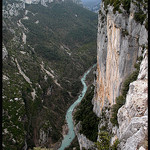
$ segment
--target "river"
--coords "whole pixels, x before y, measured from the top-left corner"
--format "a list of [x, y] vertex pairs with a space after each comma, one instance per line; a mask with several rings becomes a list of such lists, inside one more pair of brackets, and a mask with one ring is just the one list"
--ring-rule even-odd
[[81, 94], [79, 95], [77, 100], [71, 105], [67, 111], [66, 116], [66, 120], [68, 127], [69, 130], [67, 136], [66, 134], [62, 142], [61, 147], [57, 150], [63, 150], [69, 146], [75, 137], [74, 128], [72, 116], [72, 113], [75, 107], [78, 103], [80, 103], [84, 96], [87, 90], [87, 86], [85, 82], [86, 78], [87, 74], [88, 75], [92, 68], [93, 68], [97, 65], [95, 63], [88, 71], [84, 73], [83, 77], [81, 78], [81, 82], [83, 86], [83, 89]]

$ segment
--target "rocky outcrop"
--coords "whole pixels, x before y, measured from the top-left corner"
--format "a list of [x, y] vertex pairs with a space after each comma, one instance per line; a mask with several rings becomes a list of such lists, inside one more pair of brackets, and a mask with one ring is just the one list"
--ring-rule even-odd
[[110, 6], [108, 7], [108, 11], [106, 15], [106, 11], [104, 8], [104, 3], [101, 3], [101, 8], [99, 16], [98, 30], [97, 41], [97, 79], [96, 83], [95, 96], [93, 100], [94, 109], [93, 110], [99, 117], [101, 112], [101, 111], [104, 106], [104, 101], [108, 101], [111, 105], [115, 104], [115, 98], [119, 96], [120, 94], [121, 87], [124, 80], [130, 73], [134, 71], [134, 65], [136, 62], [137, 58], [140, 54], [140, 45], [147, 44], [147, 39], [148, 35], [144, 25], [142, 25], [134, 20], [134, 7], [135, 7], [132, 3], [130, 10], [130, 14], [128, 18], [128, 16], [121, 13], [119, 13], [113, 14], [112, 7]]
[[82, 127], [81, 128], [80, 121], [74, 128], [75, 133], [78, 139], [79, 144], [80, 146], [80, 150], [84, 149], [82, 148], [89, 149], [95, 149], [93, 148], [94, 146], [94, 142], [93, 142], [86, 138], [86, 136], [82, 134], [79, 133], [81, 132], [79, 132]]
[[5, 46], [6, 45], [3, 45], [2, 52], [2, 56], [3, 60], [7, 58], [8, 54], [8, 52]]
[[125, 105], [122, 106], [119, 110], [117, 115], [118, 117], [118, 121], [119, 125], [118, 134], [119, 140], [121, 141], [120, 145], [121, 149], [128, 150], [126, 149], [134, 150], [140, 147], [141, 146], [146, 148], [146, 142], [148, 138], [148, 57], [145, 50], [145, 52], [143, 55], [144, 58], [141, 64], [140, 68], [140, 72], [138, 76], [138, 79], [130, 84], [129, 90], [127, 96]]
[[2, 14], [3, 12], [3, 17], [8, 18], [15, 16], [18, 16], [20, 10], [25, 9], [25, 3], [20, 1], [21, 2], [13, 3], [8, 3], [6, 0], [5, 5], [3, 5]]
[[47, 143], [48, 135], [48, 133], [47, 133], [41, 129], [40, 130], [40, 136], [39, 141], [40, 145], [44, 145], [42, 144]]

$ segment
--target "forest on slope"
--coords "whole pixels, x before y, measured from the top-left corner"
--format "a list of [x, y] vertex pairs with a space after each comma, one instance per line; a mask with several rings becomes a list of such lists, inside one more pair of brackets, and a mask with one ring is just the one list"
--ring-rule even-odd
[[75, 99], [82, 88], [80, 81], [80, 78], [87, 69], [96, 62], [96, 46], [97, 24], [97, 14], [91, 12], [78, 5], [68, 1], [66, 2], [55, 2], [47, 4], [49, 7], [45, 7], [40, 4], [24, 4], [23, 2], [15, 0], [11, 1], [7, 0], [3, 4], [3, 29], [2, 27], [3, 35], [2, 43], [3, 45], [3, 85], [2, 89], [3, 105], [3, 114], [2, 127], [3, 143], [2, 145], [4, 149], [21, 149], [24, 147], [32, 148], [35, 146], [43, 146], [57, 148], [62, 138], [62, 127], [65, 122], [65, 114], [67, 109]]

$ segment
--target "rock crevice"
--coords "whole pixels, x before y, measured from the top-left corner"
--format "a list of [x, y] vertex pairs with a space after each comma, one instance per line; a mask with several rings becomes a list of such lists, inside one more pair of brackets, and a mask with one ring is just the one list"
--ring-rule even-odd
[[[120, 143], [118, 148], [124, 150], [128, 149], [133, 150], [139, 149], [141, 147], [146, 149], [147, 133], [147, 121], [148, 97], [148, 87], [147, 72], [148, 74], [147, 65], [148, 64], [147, 57], [147, 48], [148, 38], [147, 34], [148, 32], [143, 22], [143, 24], [136, 21], [134, 16], [138, 9], [136, 3], [131, 2], [129, 13], [129, 15], [125, 15], [124, 13], [120, 13], [117, 11], [114, 15], [112, 6], [108, 6], [106, 11], [104, 7], [104, 2], [102, 2], [98, 17], [98, 23], [97, 46], [97, 68], [95, 86], [95, 92], [94, 97], [92, 101], [93, 105], [93, 110], [99, 118], [102, 116], [102, 111], [106, 103], [109, 103], [111, 107], [116, 103], [116, 97], [120, 96], [123, 83], [132, 72], [136, 70], [135, 65], [138, 61], [139, 58], [143, 58], [142, 62], [141, 62], [139, 74], [136, 81], [130, 83], [128, 93], [127, 93], [125, 105], [120, 108], [117, 115], [119, 127], [115, 127], [115, 131], [111, 130], [112, 124], [110, 123], [110, 119], [111, 115], [107, 116], [109, 124], [108, 127], [110, 131], [114, 135], [111, 141], [117, 138], [119, 139]], [[101, 121], [100, 124], [104, 124]], [[98, 126], [101, 127], [101, 125]], [[99, 130], [100, 133], [100, 127]]]

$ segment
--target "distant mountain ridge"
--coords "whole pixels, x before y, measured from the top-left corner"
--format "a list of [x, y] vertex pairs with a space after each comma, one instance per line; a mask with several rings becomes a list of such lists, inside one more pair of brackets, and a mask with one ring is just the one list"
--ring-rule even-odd
[[99, 11], [100, 7], [101, 0], [82, 0], [82, 3], [84, 7], [96, 13]]
[[44, 6], [47, 6], [47, 3], [58, 2], [71, 1], [77, 4], [80, 4], [82, 2], [79, 0], [21, 0], [28, 4], [36, 4], [40, 3]]

